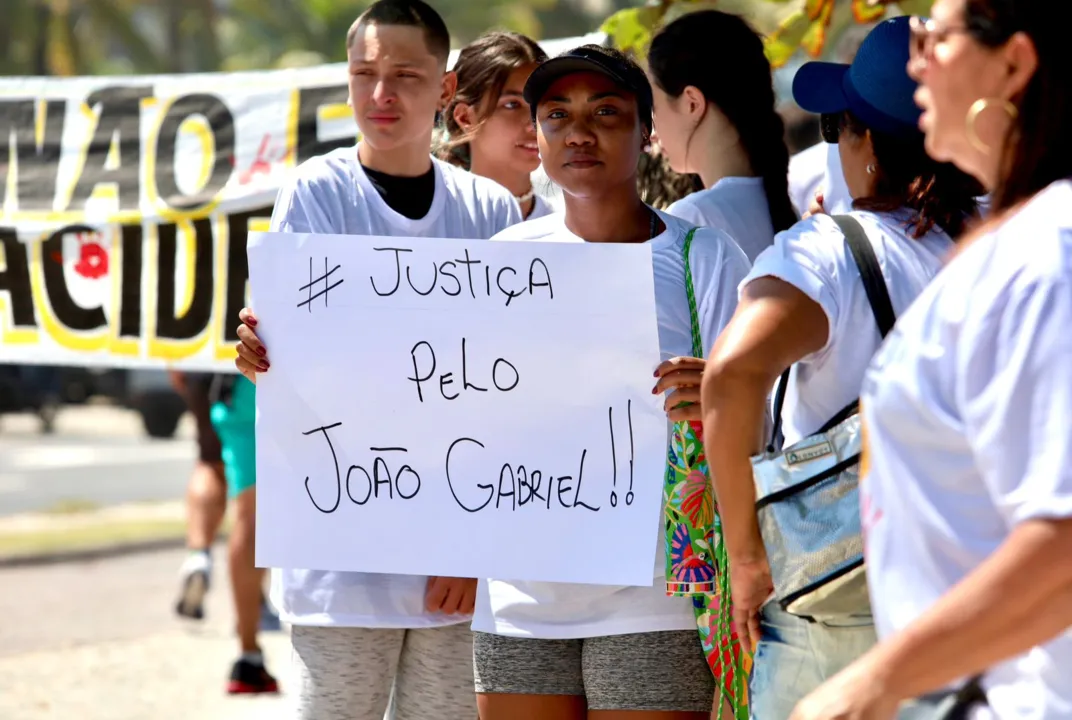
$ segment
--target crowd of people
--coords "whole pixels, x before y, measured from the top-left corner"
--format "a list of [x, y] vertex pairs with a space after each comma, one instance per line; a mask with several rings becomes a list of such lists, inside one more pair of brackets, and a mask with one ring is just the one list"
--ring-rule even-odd
[[[1061, 47], [1072, 7], [1028, 0], [935, 0], [931, 18], [895, 17], [874, 25], [848, 63], [808, 62], [792, 82], [795, 102], [818, 117], [828, 169], [819, 185], [795, 172], [761, 40], [744, 19], [715, 9], [692, 12], [658, 31], [643, 67], [616, 50], [587, 44], [550, 59], [528, 37], [493, 31], [466, 47], [448, 72], [449, 32], [438, 14], [421, 0], [378, 0], [355, 21], [346, 40], [350, 102], [362, 137], [357, 144], [302, 163], [279, 192], [270, 227], [281, 232], [555, 242], [650, 243], [659, 341], [653, 392], [664, 394], [668, 422], [666, 475], [662, 478], [665, 522], [651, 588], [280, 569], [271, 571], [271, 601], [291, 630], [297, 687], [295, 717], [308, 720], [480, 718], [484, 720], [746, 720], [1031, 719], [1072, 718], [1072, 334], [1072, 58]], [[255, 638], [267, 611], [252, 553], [255, 516], [254, 384], [271, 367], [253, 307], [242, 310], [236, 377], [209, 383], [180, 377], [205, 439], [191, 494], [191, 539], [178, 612], [198, 618], [211, 571], [210, 548], [228, 494], [238, 508], [229, 551], [241, 654], [232, 674], [231, 692], [275, 692]], [[659, 209], [645, 201], [645, 168], [677, 173]], [[532, 188], [532, 173], [539, 165], [562, 197], [558, 212]], [[704, 452], [677, 452], [690, 442]]]

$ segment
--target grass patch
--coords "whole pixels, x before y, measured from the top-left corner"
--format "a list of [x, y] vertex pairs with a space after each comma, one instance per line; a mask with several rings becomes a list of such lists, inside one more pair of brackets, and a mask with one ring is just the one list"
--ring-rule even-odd
[[65, 515], [87, 512], [99, 509], [99, 504], [88, 500], [73, 498], [69, 498], [60, 500], [47, 508], [43, 512], [44, 514]]
[[94, 549], [121, 544], [185, 537], [185, 520], [157, 520], [153, 521], [140, 521], [118, 522], [74, 528], [23, 532], [0, 533], [0, 556], [12, 557]]

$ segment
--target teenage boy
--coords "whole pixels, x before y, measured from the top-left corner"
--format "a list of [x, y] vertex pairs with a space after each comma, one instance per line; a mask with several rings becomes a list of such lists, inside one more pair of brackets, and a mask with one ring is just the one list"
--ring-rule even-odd
[[[446, 71], [450, 36], [440, 16], [421, 0], [380, 0], [369, 7], [351, 27], [347, 39], [350, 102], [362, 137], [357, 147], [340, 149], [302, 164], [279, 192], [271, 229], [288, 232], [485, 239], [522, 220], [519, 206], [508, 189], [431, 158], [430, 151], [435, 118], [450, 102], [456, 85], [455, 74]], [[395, 720], [469, 720], [477, 716], [472, 671], [472, 642], [469, 624], [474, 602], [476, 580], [284, 569], [272, 573], [272, 599], [285, 621], [293, 625], [292, 641], [300, 686], [299, 717], [305, 720], [381, 720], [391, 699]], [[267, 369], [270, 356], [255, 336], [256, 321], [250, 308], [242, 312], [238, 367], [250, 381]]]

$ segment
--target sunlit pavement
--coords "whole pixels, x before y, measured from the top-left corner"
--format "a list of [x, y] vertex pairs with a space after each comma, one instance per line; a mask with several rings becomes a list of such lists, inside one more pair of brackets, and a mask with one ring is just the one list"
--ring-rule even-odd
[[225, 562], [225, 547], [214, 550], [216, 565], [205, 620], [196, 624], [177, 619], [172, 612], [183, 551], [160, 551], [94, 562], [0, 570], [0, 717], [4, 720], [40, 720], [56, 718], [86, 720], [280, 720], [289, 717], [286, 692], [295, 687], [290, 672], [289, 641], [284, 633], [264, 634], [262, 640], [269, 668], [279, 679], [284, 695], [275, 697], [227, 697], [223, 691], [236, 650]]

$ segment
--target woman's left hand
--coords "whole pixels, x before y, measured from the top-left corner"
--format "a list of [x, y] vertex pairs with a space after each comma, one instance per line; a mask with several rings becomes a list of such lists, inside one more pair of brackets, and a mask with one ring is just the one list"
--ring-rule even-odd
[[889, 694], [880, 673], [872, 669], [872, 663], [869, 656], [865, 655], [840, 673], [829, 680], [798, 703], [789, 720], [894, 720], [901, 702]]
[[670, 420], [674, 422], [687, 421], [701, 421], [700, 387], [705, 363], [705, 359], [690, 357], [677, 357], [661, 363], [655, 371], [655, 375], [658, 379], [652, 394], [658, 394], [671, 391], [665, 399], [664, 406]]

